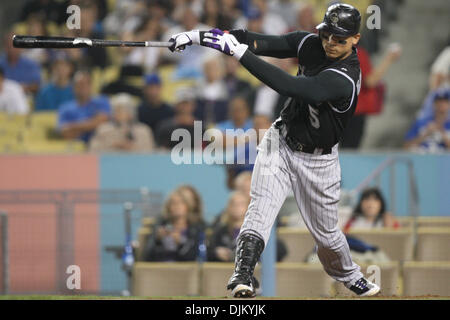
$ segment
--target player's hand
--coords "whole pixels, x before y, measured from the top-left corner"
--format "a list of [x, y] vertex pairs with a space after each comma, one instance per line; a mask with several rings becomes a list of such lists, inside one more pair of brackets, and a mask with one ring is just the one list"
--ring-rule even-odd
[[236, 38], [232, 35], [221, 30], [216, 28], [209, 31], [205, 33], [201, 45], [212, 48], [230, 56], [232, 56], [240, 60], [240, 59], [248, 48], [248, 46], [244, 44], [239, 43]]
[[174, 43], [169, 48], [172, 52], [176, 51], [179, 52], [183, 51], [186, 47], [187, 46], [189, 46], [193, 44], [200, 44], [200, 32], [197, 30], [193, 30], [185, 32], [184, 32], [173, 35], [169, 40], [169, 41]]

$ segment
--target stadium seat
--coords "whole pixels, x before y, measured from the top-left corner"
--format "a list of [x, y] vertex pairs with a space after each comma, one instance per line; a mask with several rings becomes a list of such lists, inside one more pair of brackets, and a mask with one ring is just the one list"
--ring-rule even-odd
[[137, 237], [139, 245], [136, 251], [136, 260], [139, 261], [143, 261], [144, 259], [144, 249], [148, 238], [151, 233], [152, 232], [150, 227], [149, 226], [145, 226], [143, 225], [138, 231]]
[[433, 295], [450, 297], [450, 261], [445, 262], [406, 262], [403, 266], [403, 285], [404, 289], [403, 296], [414, 296]]
[[403, 228], [399, 229], [381, 228], [383, 229], [361, 230], [356, 229], [350, 230], [349, 235], [353, 236], [372, 245], [376, 246], [385, 252], [390, 259], [394, 261], [405, 261], [413, 259], [413, 248], [414, 244], [413, 231], [411, 228]]
[[395, 217], [395, 218], [399, 223], [402, 228], [412, 228], [414, 225], [414, 218], [412, 217]]
[[450, 261], [450, 250], [449, 246], [450, 242], [450, 228], [435, 228], [429, 227], [427, 228], [418, 228], [417, 233], [416, 258], [417, 261]]
[[283, 261], [286, 262], [304, 262], [307, 255], [313, 251], [315, 244], [314, 240], [310, 233], [307, 229], [299, 228], [284, 227], [280, 227], [278, 230], [278, 237], [286, 244], [288, 251], [287, 255]]
[[418, 227], [450, 227], [450, 217], [436, 217], [438, 216], [433, 217], [429, 216], [431, 217], [418, 217], [417, 221], [418, 223]]
[[277, 264], [276, 272], [277, 276], [276, 289], [276, 295], [279, 297], [330, 297], [332, 293], [331, 289], [332, 287], [333, 279], [327, 275], [320, 264], [294, 263], [285, 262]]
[[197, 263], [187, 262], [166, 262], [168, 263], [136, 262], [133, 268], [132, 285], [132, 294], [136, 296], [157, 296], [161, 297], [174, 296], [193, 296], [198, 294], [199, 290], [199, 268]]
[[[227, 296], [228, 294], [226, 287], [228, 281], [234, 270], [234, 263], [220, 262], [211, 262], [207, 263], [203, 263], [201, 275], [200, 296], [219, 297]], [[259, 281], [261, 272], [259, 265], [257, 265], [255, 269], [255, 275]]]
[[[361, 271], [369, 280], [374, 281], [380, 285], [381, 287], [380, 295], [385, 296], [392, 296], [400, 294], [399, 279], [399, 270], [400, 270], [398, 262], [385, 262], [381, 263], [374, 265], [360, 264], [361, 268]], [[357, 295], [350, 291], [340, 282], [335, 282], [335, 288], [336, 296], [340, 297], [355, 296]], [[377, 276], [375, 273], [377, 269], [375, 268], [379, 268], [379, 277], [377, 281]]]

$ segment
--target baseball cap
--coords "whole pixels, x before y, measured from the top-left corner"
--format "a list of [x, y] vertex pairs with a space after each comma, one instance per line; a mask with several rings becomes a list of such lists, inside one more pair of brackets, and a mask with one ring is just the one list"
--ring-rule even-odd
[[260, 10], [256, 8], [252, 7], [248, 12], [247, 16], [248, 20], [255, 20], [261, 18], [262, 14]]
[[434, 96], [433, 101], [442, 100], [450, 100], [450, 90], [445, 88], [437, 91], [436, 91]]
[[145, 76], [145, 85], [161, 85], [161, 80], [158, 74], [154, 73], [155, 74], [149, 74]]

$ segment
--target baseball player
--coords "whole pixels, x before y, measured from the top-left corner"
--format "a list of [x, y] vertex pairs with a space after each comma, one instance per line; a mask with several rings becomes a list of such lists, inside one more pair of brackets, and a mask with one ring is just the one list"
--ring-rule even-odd
[[[174, 43], [170, 50], [181, 51], [188, 45], [197, 44], [213, 48], [236, 58], [253, 75], [280, 94], [289, 97], [279, 117], [266, 133], [260, 145], [278, 143], [277, 159], [269, 152], [259, 152], [254, 167], [251, 184], [251, 200], [237, 242], [234, 273], [231, 277], [227, 286], [233, 297], [254, 297], [257, 282], [253, 275], [254, 269], [268, 240], [273, 223], [291, 187], [303, 219], [317, 244], [318, 256], [326, 272], [359, 296], [374, 296], [381, 288], [363, 277], [359, 266], [352, 261], [347, 241], [341, 230], [337, 226], [337, 214], [341, 177], [338, 155], [338, 143], [348, 121], [355, 111], [361, 83], [361, 73], [355, 47], [361, 37], [359, 32], [361, 17], [357, 9], [347, 4], [336, 4], [329, 7], [322, 22], [317, 27], [319, 34], [298, 31], [279, 36], [262, 35], [242, 30], [233, 30], [228, 33], [217, 29], [206, 31], [191, 31], [174, 35], [171, 39]], [[285, 58], [298, 57], [299, 67], [297, 76], [292, 76], [278, 68], [261, 60], [257, 55]], [[267, 174], [271, 169], [274, 174]]]

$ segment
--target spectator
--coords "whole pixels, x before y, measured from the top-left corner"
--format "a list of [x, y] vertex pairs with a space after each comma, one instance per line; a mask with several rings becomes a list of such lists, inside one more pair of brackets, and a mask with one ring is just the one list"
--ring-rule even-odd
[[[281, 95], [275, 91], [271, 88], [265, 85], [261, 85], [256, 91], [254, 107], [254, 114], [263, 115], [267, 117], [272, 120], [277, 119], [280, 115], [281, 111], [285, 104], [288, 97]], [[292, 59], [280, 59], [268, 58], [268, 62], [273, 64], [285, 71], [289, 73], [291, 72], [292, 63]]]
[[385, 227], [396, 228], [400, 227], [400, 225], [390, 212], [387, 212], [384, 198], [380, 190], [376, 188], [369, 188], [362, 192], [359, 202], [356, 207], [352, 216], [346, 224], [344, 228], [344, 232], [348, 232], [351, 228], [368, 229]]
[[184, 88], [178, 90], [175, 105], [175, 112], [174, 117], [165, 119], [158, 125], [156, 133], [156, 140], [159, 147], [163, 149], [170, 149], [181, 142], [177, 141], [172, 141], [172, 132], [177, 129], [183, 129], [189, 132], [191, 139], [191, 147], [195, 149], [194, 138], [194, 120], [195, 122], [194, 112], [196, 105], [195, 100], [195, 96], [193, 88]]
[[[289, 30], [295, 28], [296, 22], [296, 12], [299, 5], [295, 2], [291, 0], [268, 0], [268, 11], [281, 17], [282, 17], [288, 26]], [[308, 31], [307, 29], [303, 31]], [[302, 30], [304, 29], [299, 29]]]
[[342, 148], [357, 149], [360, 145], [364, 132], [367, 116], [371, 114], [377, 114], [381, 112], [383, 104], [384, 94], [384, 85], [380, 82], [389, 68], [401, 55], [401, 47], [397, 44], [391, 44], [388, 49], [381, 62], [376, 67], [372, 68], [370, 57], [367, 51], [363, 47], [358, 47], [357, 53], [360, 63], [362, 82], [355, 114], [349, 120], [344, 132], [340, 145]]
[[49, 0], [29, 0], [31, 1], [26, 1], [21, 11], [19, 21], [25, 21], [31, 16], [40, 16], [46, 21], [53, 22], [59, 25], [65, 22], [67, 18], [66, 12], [67, 8], [67, 2], [63, 1]]
[[153, 230], [145, 246], [145, 261], [192, 261], [196, 260], [198, 251], [199, 241], [204, 231], [204, 224], [199, 216], [195, 215], [188, 199], [179, 190], [171, 193], [168, 198], [164, 206], [163, 213], [159, 220], [155, 223]]
[[233, 184], [233, 189], [249, 196], [250, 196], [250, 192], [251, 184], [252, 173], [249, 171], [244, 171], [235, 177]]
[[60, 55], [53, 63], [51, 67], [51, 82], [39, 90], [35, 102], [35, 111], [52, 110], [57, 110], [61, 104], [74, 99], [72, 77], [74, 70], [74, 66], [71, 61], [69, 61], [65, 55]]
[[234, 27], [237, 29], [247, 29], [253, 32], [258, 32], [266, 34], [271, 34], [280, 35], [286, 33], [288, 30], [288, 26], [282, 17], [277, 14], [272, 12], [268, 9], [268, 5], [266, 0], [253, 0], [253, 8], [251, 8], [247, 14], [247, 19], [246, 17], [242, 17], [238, 19]]
[[145, 77], [144, 99], [142, 103], [138, 108], [138, 120], [143, 123], [147, 125], [151, 128], [153, 132], [156, 132], [158, 126], [161, 122], [174, 116], [174, 112], [173, 107], [168, 104], [162, 100], [162, 91], [161, 80], [158, 74], [150, 74]]
[[228, 92], [228, 96], [231, 97], [240, 96], [246, 99], [248, 105], [252, 107], [254, 102], [255, 96], [255, 91], [249, 82], [243, 80], [238, 77], [237, 73], [240, 66], [239, 62], [234, 58], [230, 56], [225, 56], [225, 75], [224, 79]]
[[109, 95], [113, 95], [122, 93], [126, 93], [134, 96], [141, 99], [143, 90], [136, 85], [136, 80], [138, 77], [143, 78], [144, 73], [143, 69], [140, 65], [124, 64], [120, 68], [120, 72], [119, 77], [115, 80], [106, 84], [101, 90], [102, 94]]
[[[82, 37], [94, 39], [103, 39], [104, 35], [101, 29], [101, 24], [99, 20], [99, 11], [101, 8], [97, 7], [96, 4], [89, 1], [83, 1], [80, 6], [81, 10], [80, 29], [75, 29], [71, 31], [75, 37]], [[84, 67], [94, 68], [99, 67], [103, 69], [109, 64], [109, 61], [106, 48], [100, 47], [94, 48], [83, 48], [81, 51], [83, 55], [83, 63]]]
[[450, 150], [450, 118], [449, 114], [450, 110], [450, 98], [449, 91], [442, 91], [434, 96], [434, 113], [433, 115], [416, 121], [406, 135], [406, 140], [405, 147], [409, 149], [416, 149], [420, 151], [435, 152]]
[[225, 133], [227, 129], [233, 130], [242, 129], [246, 131], [249, 129], [253, 128], [253, 123], [250, 117], [250, 112], [249, 107], [245, 99], [241, 97], [235, 97], [230, 101], [229, 114], [229, 120], [222, 121], [216, 125], [216, 128], [224, 132]]
[[[208, 247], [208, 260], [211, 261], [230, 262], [234, 260], [236, 245], [236, 240], [243, 222], [250, 200], [249, 196], [238, 191], [236, 191], [231, 193], [226, 208], [220, 217], [219, 223], [215, 227], [211, 236]], [[287, 252], [286, 246], [277, 238], [277, 261], [281, 261], [286, 256]]]
[[[123, 47], [122, 50], [127, 54], [123, 60], [123, 65], [132, 65], [141, 66], [145, 73], [154, 73], [159, 63], [161, 48], [131, 47]], [[128, 33], [124, 33], [122, 37], [123, 40], [134, 41], [147, 41], [156, 40], [159, 32], [159, 20], [150, 17], [146, 17], [134, 31]]]
[[123, 151], [128, 152], [151, 152], [154, 146], [154, 140], [152, 131], [149, 127], [136, 121], [136, 104], [131, 96], [127, 94], [120, 94], [111, 98], [112, 116], [112, 120], [102, 124], [97, 128], [94, 135], [90, 141], [90, 151], [99, 152]]
[[226, 15], [224, 11], [222, 10], [220, 0], [205, 0], [203, 7], [203, 14], [201, 18], [201, 22], [207, 25], [216, 27], [222, 30], [229, 30], [232, 28], [233, 20], [230, 16]]
[[0, 66], [0, 112], [6, 112], [12, 114], [27, 114], [29, 111], [29, 107], [27, 99], [25, 94], [21, 86], [16, 82], [12, 80], [5, 79], [3, 71]]
[[450, 87], [450, 46], [447, 46], [439, 55], [433, 63], [431, 69], [429, 81], [429, 87], [431, 91], [435, 90], [442, 87]]
[[[443, 87], [429, 93], [426, 97], [422, 107], [421, 108], [417, 116], [417, 120], [420, 120], [428, 118], [433, 116], [434, 114], [434, 100], [439, 96], [450, 96], [450, 87]], [[450, 113], [449, 115], [449, 121], [450, 119]]]
[[182, 193], [184, 196], [189, 202], [192, 209], [193, 214], [197, 216], [198, 216], [199, 220], [203, 215], [203, 206], [202, 199], [199, 193], [192, 185], [189, 185], [185, 184], [187, 185], [182, 185], [177, 188], [176, 190]]
[[27, 58], [22, 55], [22, 49], [13, 47], [11, 39], [12, 40], [13, 33], [7, 33], [4, 39], [4, 47], [5, 53], [0, 58], [0, 65], [3, 69], [5, 78], [18, 82], [23, 88], [26, 94], [35, 94], [39, 89], [41, 78], [41, 68], [37, 63]]
[[[26, 30], [27, 28], [26, 34], [32, 36], [47, 36], [48, 34], [46, 26], [45, 21], [42, 17], [32, 15], [27, 19], [26, 24]], [[49, 61], [48, 49], [42, 48], [35, 48], [33, 49], [29, 49], [22, 51], [23, 56], [29, 59], [34, 61], [41, 66], [47, 67]]]
[[[177, 80], [185, 78], [201, 78], [203, 73], [202, 70], [205, 57], [209, 52], [207, 48], [200, 46], [189, 46], [183, 53], [182, 55], [177, 55], [172, 53], [168, 50], [164, 50], [162, 54], [166, 61], [177, 64], [177, 68], [173, 75], [174, 80]], [[178, 7], [176, 17], [180, 24], [168, 29], [161, 39], [164, 41], [168, 41], [172, 35], [191, 30], [209, 30], [213, 28], [199, 22], [198, 13], [196, 13], [190, 5], [182, 5]]]
[[305, 3], [301, 3], [296, 12], [297, 13], [296, 20], [296, 30], [300, 30], [309, 32], [314, 33], [318, 32], [317, 31], [315, 27], [319, 24], [318, 23], [315, 18], [315, 12], [314, 8], [311, 4]]
[[216, 123], [225, 120], [227, 117], [227, 99], [228, 101], [227, 88], [224, 79], [225, 73], [223, 57], [214, 53], [209, 56], [209, 57], [204, 63], [204, 80], [199, 81], [197, 86], [198, 90], [197, 98], [198, 96], [197, 107], [194, 114], [196, 118], [203, 121], [206, 128], [212, 126]]
[[63, 138], [68, 139], [80, 139], [86, 143], [88, 142], [97, 127], [109, 120], [110, 110], [110, 105], [108, 100], [104, 97], [100, 96], [96, 97], [92, 97], [92, 86], [90, 73], [86, 71], [79, 71], [75, 74], [74, 81], [74, 89], [75, 99], [67, 102], [61, 105], [58, 111], [58, 127]]

